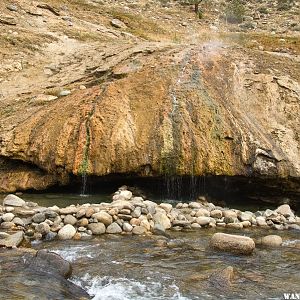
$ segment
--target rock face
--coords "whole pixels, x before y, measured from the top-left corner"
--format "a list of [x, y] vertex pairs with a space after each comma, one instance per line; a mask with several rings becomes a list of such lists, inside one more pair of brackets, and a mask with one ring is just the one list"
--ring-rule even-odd
[[[37, 83], [32, 91], [23, 81], [19, 89], [6, 82], [0, 90], [11, 90], [5, 94], [0, 109], [1, 114], [0, 137], [0, 192], [31, 189], [42, 189], [58, 183], [65, 185], [72, 176], [82, 174], [101, 176], [112, 174], [131, 173], [144, 176], [175, 175], [219, 175], [270, 176], [276, 178], [298, 178], [297, 184], [299, 188], [300, 166], [300, 156], [298, 130], [300, 126], [299, 87], [299, 64], [290, 58], [236, 47], [220, 40], [207, 43], [186, 41], [182, 45], [171, 42], [153, 42], [140, 39], [133, 43], [124, 37], [129, 35], [121, 35], [120, 31], [111, 28], [105, 32], [120, 39], [117, 47], [115, 42], [87, 46], [79, 43], [74, 48], [72, 53], [76, 58], [76, 52], [82, 50], [80, 63], [75, 59], [57, 68], [50, 65], [51, 74], [49, 79], [32, 74], [31, 81]], [[55, 82], [72, 86], [72, 94], [42, 104], [34, 102], [34, 91], [39, 95]], [[86, 89], [80, 89], [75, 85], [82, 80], [90, 82]], [[126, 29], [122, 23], [113, 20], [112, 25]], [[24, 70], [24, 77], [34, 72], [29, 68]], [[68, 67], [76, 62], [76, 68]], [[288, 70], [285, 65], [293, 65]]]
[[247, 255], [251, 254], [255, 248], [255, 244], [253, 240], [251, 238], [243, 236], [226, 234], [222, 233], [215, 233], [212, 237], [210, 242], [210, 246], [215, 249], [221, 251], [230, 252], [238, 254], [242, 254]]

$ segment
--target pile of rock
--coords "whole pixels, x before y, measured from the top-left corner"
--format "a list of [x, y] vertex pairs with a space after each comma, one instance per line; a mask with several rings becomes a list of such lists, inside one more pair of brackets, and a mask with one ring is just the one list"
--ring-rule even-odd
[[259, 227], [274, 228], [279, 230], [292, 228], [298, 230], [300, 229], [300, 218], [295, 216], [289, 205], [282, 205], [275, 210], [259, 211], [255, 213], [219, 207], [204, 200], [197, 202], [179, 203], [174, 207], [168, 203], [159, 204], [143, 198], [134, 196], [126, 187], [121, 187], [113, 196], [111, 203], [73, 205], [63, 208], [57, 206], [47, 207], [41, 207], [32, 202], [27, 202], [14, 195], [7, 195], [0, 209], [0, 229], [22, 231], [29, 239], [43, 239], [50, 240], [56, 238], [63, 239], [85, 239], [106, 233], [111, 234], [134, 234], [138, 235], [156, 233], [162, 234], [168, 229], [178, 230], [187, 229], [194, 229], [210, 227], [222, 227], [238, 229], [250, 227]]

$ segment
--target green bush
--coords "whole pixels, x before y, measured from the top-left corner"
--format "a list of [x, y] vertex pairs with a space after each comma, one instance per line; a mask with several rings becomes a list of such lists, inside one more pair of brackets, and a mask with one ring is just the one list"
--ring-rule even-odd
[[232, 23], [241, 23], [245, 14], [245, 8], [241, 0], [231, 0], [226, 7], [225, 11], [225, 15], [227, 22]]
[[267, 7], [263, 6], [259, 8], [258, 11], [263, 14], [268, 14], [268, 10]]

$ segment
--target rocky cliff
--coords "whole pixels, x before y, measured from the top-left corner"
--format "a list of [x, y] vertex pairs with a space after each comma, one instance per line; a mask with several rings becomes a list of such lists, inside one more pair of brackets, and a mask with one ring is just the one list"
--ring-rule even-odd
[[[262, 32], [228, 32], [231, 27], [224, 24], [218, 28], [193, 18], [193, 13], [175, 3], [166, 9], [153, 1], [153, 10], [143, 10], [140, 2], [134, 6], [94, 1], [64, 1], [64, 6], [52, 1], [46, 8], [34, 0], [29, 7], [26, 1], [19, 1], [14, 11], [8, 9], [9, 1], [0, 4], [15, 17], [16, 25], [1, 25], [7, 31], [0, 36], [7, 46], [1, 49], [0, 96], [0, 191], [10, 191], [30, 189], [43, 189], [54, 184], [67, 184], [70, 175], [84, 174], [101, 176], [109, 174], [132, 173], [143, 176], [174, 175], [242, 175], [246, 176], [296, 179], [300, 177], [300, 90], [299, 35], [287, 31], [284, 36]], [[276, 48], [280, 43], [284, 45], [284, 50]], [[157, 20], [151, 21], [154, 14]], [[125, 12], [119, 11], [126, 6]]]

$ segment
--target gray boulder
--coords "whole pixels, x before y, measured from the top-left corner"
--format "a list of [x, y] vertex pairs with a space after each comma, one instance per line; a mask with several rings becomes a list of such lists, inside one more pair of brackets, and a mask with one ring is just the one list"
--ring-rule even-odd
[[112, 19], [111, 22], [110, 22], [113, 27], [122, 29], [126, 29], [127, 27], [125, 24], [125, 23], [118, 19]]
[[50, 231], [50, 226], [45, 222], [41, 222], [43, 223], [39, 223], [35, 228], [35, 231], [42, 234], [43, 235], [45, 235], [49, 233]]
[[251, 212], [241, 212], [240, 216], [239, 217], [241, 221], [250, 221], [250, 222], [252, 221], [252, 217], [253, 217]]
[[133, 226], [126, 222], [123, 224], [123, 230], [126, 232], [131, 232], [133, 228]]
[[199, 225], [204, 226], [209, 224], [211, 220], [211, 218], [206, 216], [201, 216], [197, 218], [196, 221]]
[[265, 218], [262, 216], [258, 216], [256, 219], [257, 225], [263, 227], [269, 226], [268, 225], [266, 222]]
[[164, 236], [168, 238], [170, 238], [170, 235], [167, 233], [166, 232], [165, 228], [160, 224], [155, 224], [152, 230], [152, 233], [155, 235]]
[[72, 273], [72, 267], [70, 263], [57, 254], [53, 252], [49, 252], [49, 251], [44, 249], [43, 250], [39, 250], [36, 254], [29, 262], [30, 267], [43, 272], [60, 275], [66, 278], [70, 277]]
[[3, 201], [3, 205], [8, 206], [21, 207], [25, 205], [27, 203], [24, 200], [15, 195], [11, 194], [10, 194], [6, 196]]
[[153, 220], [155, 224], [159, 224], [163, 226], [165, 228], [163, 229], [167, 229], [171, 228], [171, 224], [170, 219], [166, 216], [167, 215], [161, 212], [158, 212], [153, 215]]
[[57, 233], [55, 232], [50, 231], [50, 232], [46, 234], [44, 238], [46, 242], [47, 241], [51, 241], [55, 239], [57, 235]]
[[111, 224], [107, 227], [106, 232], [106, 233], [113, 234], [117, 234], [122, 232], [122, 228], [116, 223], [115, 222]]
[[[122, 190], [124, 191], [120, 191], [120, 196], [121, 196], [125, 198], [125, 200], [130, 200], [132, 197], [132, 192], [127, 190]], [[126, 26], [124, 23], [123, 24]]]
[[135, 226], [132, 231], [132, 233], [136, 235], [140, 235], [145, 234], [147, 230], [146, 229], [145, 227], [141, 226]]
[[53, 221], [58, 215], [58, 213], [52, 210], [48, 209], [45, 211], [44, 210], [45, 217]]
[[23, 231], [19, 231], [14, 234], [10, 235], [3, 239], [0, 239], [0, 247], [14, 248], [19, 246], [22, 242], [24, 237], [24, 235]]
[[15, 225], [20, 226], [25, 226], [25, 224], [24, 220], [18, 217], [15, 217], [12, 221]]
[[221, 251], [230, 252], [238, 254], [248, 255], [252, 253], [255, 249], [255, 245], [254, 240], [248, 237], [238, 235], [234, 235], [222, 233], [215, 233], [212, 237], [210, 241], [210, 246], [215, 249]]
[[64, 226], [58, 231], [58, 238], [62, 240], [65, 240], [72, 239], [75, 234], [76, 234], [76, 230], [72, 225], [68, 224]]
[[12, 213], [6, 213], [2, 215], [2, 220], [5, 222], [11, 222], [14, 218], [14, 214]]
[[269, 235], [261, 238], [258, 242], [259, 243], [264, 246], [271, 247], [278, 247], [282, 245], [283, 241], [281, 237], [277, 235]]
[[88, 225], [88, 230], [89, 228], [92, 232], [92, 234], [96, 235], [100, 235], [105, 233], [106, 229], [105, 225], [102, 223], [92, 223]]
[[97, 222], [100, 222], [107, 226], [111, 224], [112, 224], [113, 220], [111, 215], [104, 211], [100, 211], [100, 212], [93, 214], [93, 216], [91, 216], [99, 221]]
[[0, 228], [5, 229], [10, 229], [16, 225], [12, 222], [2, 222], [0, 226]]
[[63, 221], [64, 221], [64, 225], [65, 224], [75, 225], [77, 221], [77, 220], [74, 216], [70, 215], [66, 215]]
[[133, 218], [139, 218], [141, 215], [142, 211], [141, 207], [136, 207], [132, 213], [133, 214], [131, 214]]
[[40, 212], [40, 213], [35, 214], [32, 218], [32, 221], [35, 223], [39, 223], [44, 222], [46, 218], [45, 214]]
[[284, 216], [285, 217], [295, 216], [294, 215], [294, 214], [289, 205], [288, 204], [284, 204], [284, 205], [279, 206], [275, 211], [280, 214]]

